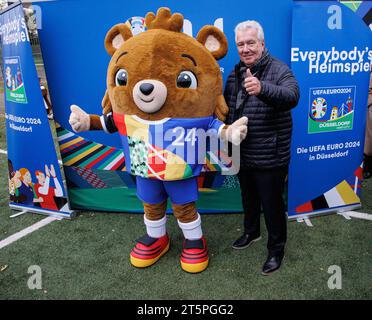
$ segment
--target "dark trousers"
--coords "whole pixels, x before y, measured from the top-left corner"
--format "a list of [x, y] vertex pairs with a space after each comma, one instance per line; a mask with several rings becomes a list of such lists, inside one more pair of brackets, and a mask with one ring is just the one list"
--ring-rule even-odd
[[245, 233], [249, 234], [255, 237], [260, 235], [260, 215], [262, 207], [264, 215], [266, 227], [268, 231], [268, 240], [267, 247], [270, 254], [283, 254], [287, 236], [287, 218], [283, 195], [288, 167], [268, 170], [245, 169], [241, 169], [238, 175], [240, 183], [243, 208], [244, 212], [244, 225]]

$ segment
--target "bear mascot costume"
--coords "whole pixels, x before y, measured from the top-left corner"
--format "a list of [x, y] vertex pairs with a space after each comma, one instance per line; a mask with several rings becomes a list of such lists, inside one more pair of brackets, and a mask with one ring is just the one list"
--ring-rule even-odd
[[197, 273], [206, 269], [209, 263], [208, 250], [201, 226], [201, 219], [195, 204], [198, 197], [197, 177], [200, 173], [203, 165], [198, 161], [206, 146], [201, 137], [203, 132], [213, 133], [219, 138], [237, 145], [244, 139], [247, 133], [247, 117], [240, 118], [229, 127], [222, 122], [228, 111], [222, 92], [222, 79], [217, 61], [227, 54], [227, 41], [225, 35], [215, 26], [204, 26], [195, 38], [182, 33], [183, 19], [181, 14], [172, 14], [168, 8], [160, 8], [156, 15], [151, 12], [147, 14], [145, 21], [148, 30], [133, 37], [128, 25], [122, 24], [116, 25], [106, 34], [105, 47], [111, 58], [107, 73], [107, 90], [102, 102], [103, 112], [101, 116], [87, 113], [76, 105], [72, 105], [69, 122], [75, 132], [91, 130], [103, 130], [109, 133], [118, 132], [122, 142], [127, 171], [136, 176], [137, 195], [143, 203], [146, 234], [138, 240], [130, 255], [130, 260], [133, 266], [140, 268], [148, 267], [158, 261], [169, 249], [169, 239], [166, 229], [166, 215], [167, 199], [170, 198], [172, 209], [185, 238], [181, 258], [181, 269], [191, 273]]

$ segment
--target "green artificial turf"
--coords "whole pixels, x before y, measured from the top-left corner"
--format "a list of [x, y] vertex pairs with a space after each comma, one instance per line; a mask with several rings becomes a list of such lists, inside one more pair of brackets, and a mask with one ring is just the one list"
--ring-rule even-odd
[[[179, 265], [182, 237], [173, 217], [168, 220], [168, 229], [171, 240], [171, 250], [149, 269], [135, 269], [130, 265], [129, 254], [135, 239], [144, 232], [142, 215], [128, 214], [83, 213], [71, 221], [57, 221], [0, 250], [0, 264], [9, 266], [6, 270], [0, 273], [0, 299], [371, 299], [372, 280], [371, 222], [356, 219], [346, 220], [342, 216], [330, 215], [312, 219], [314, 228], [295, 222], [289, 223], [289, 236], [286, 254], [283, 265], [279, 272], [267, 277], [261, 276], [261, 267], [266, 255], [266, 231], [262, 240], [246, 250], [238, 251], [231, 249], [231, 244], [240, 233], [242, 215], [237, 214], [231, 215], [203, 215], [203, 226], [208, 242], [211, 260], [209, 268], [201, 274], [188, 274], [182, 271]], [[42, 290], [29, 290], [26, 282], [30, 276], [27, 272], [30, 265], [39, 265], [42, 271]], [[342, 270], [342, 290], [332, 290], [328, 288], [327, 283], [330, 276], [327, 271], [331, 265], [339, 265]], [[0, 214], [2, 220], [7, 218], [3, 209]]]

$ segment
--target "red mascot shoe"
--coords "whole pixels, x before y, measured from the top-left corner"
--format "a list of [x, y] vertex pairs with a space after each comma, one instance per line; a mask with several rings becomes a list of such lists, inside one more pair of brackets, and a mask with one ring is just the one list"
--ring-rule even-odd
[[137, 243], [130, 253], [130, 260], [132, 265], [139, 268], [143, 268], [148, 267], [152, 265], [157, 262], [160, 258], [162, 256], [169, 250], [169, 238], [167, 234], [159, 238], [152, 238], [146, 234], [144, 236], [137, 240]]
[[190, 240], [186, 239], [184, 242], [183, 249], [181, 256], [181, 266], [184, 271], [191, 273], [198, 273], [204, 271], [207, 267], [209, 262], [208, 251], [205, 238], [203, 237], [200, 239], [194, 240]]

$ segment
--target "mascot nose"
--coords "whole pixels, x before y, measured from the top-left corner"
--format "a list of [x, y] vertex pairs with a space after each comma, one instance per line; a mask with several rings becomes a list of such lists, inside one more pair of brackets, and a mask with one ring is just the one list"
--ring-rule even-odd
[[139, 88], [142, 93], [147, 96], [147, 95], [151, 94], [154, 89], [154, 85], [150, 83], [142, 83]]

